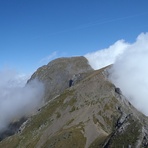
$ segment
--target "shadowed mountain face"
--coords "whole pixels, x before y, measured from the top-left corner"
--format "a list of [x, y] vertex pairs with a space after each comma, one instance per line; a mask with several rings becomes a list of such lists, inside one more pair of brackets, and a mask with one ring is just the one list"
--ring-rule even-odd
[[[95, 148], [101, 147], [107, 148], [134, 147], [148, 147], [148, 118], [135, 109], [130, 102], [128, 102], [122, 93], [123, 92], [108, 80], [108, 67], [95, 71], [89, 66], [87, 60], [83, 57], [77, 57], [75, 58], [63, 58], [52, 61], [47, 65], [40, 68], [35, 72], [29, 81], [36, 78], [45, 83], [46, 88], [44, 97], [46, 104], [34, 115], [29, 118], [20, 128], [18, 133], [0, 142], [0, 147], [14, 148], [18, 147], [43, 148]], [[69, 86], [70, 79], [73, 84]]]

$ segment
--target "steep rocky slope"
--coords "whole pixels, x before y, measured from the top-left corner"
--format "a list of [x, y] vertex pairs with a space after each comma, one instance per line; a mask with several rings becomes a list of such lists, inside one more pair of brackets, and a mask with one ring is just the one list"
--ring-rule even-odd
[[[111, 147], [111, 148], [134, 147], [148, 147], [148, 118], [135, 109], [126, 99], [122, 94], [119, 88], [116, 88], [108, 79], [108, 73], [107, 71], [108, 67], [95, 71], [93, 71], [87, 63], [86, 59], [82, 57], [78, 58], [75, 58], [58, 59], [41, 68], [33, 75], [31, 79], [37, 78], [44, 82], [49, 82], [44, 85], [46, 85], [45, 100], [48, 101], [36, 114], [23, 123], [18, 133], [0, 142], [0, 147], [11, 148], [21, 148], [25, 147], [29, 148], [42, 148], [40, 147], [49, 148], [95, 148], [102, 147], [106, 148]], [[68, 80], [74, 78], [75, 78], [75, 82], [72, 87], [68, 87]], [[65, 66], [61, 68], [58, 64], [60, 60], [65, 60]], [[52, 70], [51, 65], [54, 64], [54, 73]], [[80, 63], [83, 58], [84, 64]], [[77, 59], [81, 61], [76, 64]], [[74, 61], [75, 66], [71, 67]], [[48, 84], [52, 84], [48, 81], [51, 80], [53, 85]]]

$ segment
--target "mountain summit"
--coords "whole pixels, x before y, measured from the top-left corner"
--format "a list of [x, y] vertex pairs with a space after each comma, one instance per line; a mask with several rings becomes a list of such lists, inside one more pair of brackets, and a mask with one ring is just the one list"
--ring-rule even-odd
[[74, 57], [70, 58], [63, 58], [57, 59], [38, 69], [32, 76], [28, 83], [34, 79], [38, 79], [45, 84], [45, 91], [43, 99], [45, 103], [37, 112], [36, 114], [27, 118], [14, 135], [5, 139], [0, 142], [0, 147], [15, 148], [61, 148], [121, 148], [119, 147], [135, 148], [148, 147], [148, 118], [136, 109], [132, 105], [124, 96], [119, 88], [118, 88], [107, 79], [109, 75], [108, 70], [110, 66], [97, 70], [93, 70], [88, 63], [87, 59], [83, 57]]
[[74, 79], [75, 81], [79, 79], [80, 80], [84, 72], [85, 73], [89, 72], [94, 71], [88, 63], [87, 59], [81, 56], [81, 57], [62, 58], [59, 58], [48, 63], [48, 64], [41, 67], [32, 75], [30, 80], [28, 82], [36, 78], [43, 82], [45, 86], [45, 101], [48, 101], [57, 95], [61, 94], [65, 89], [69, 87], [69, 80], [70, 80]]

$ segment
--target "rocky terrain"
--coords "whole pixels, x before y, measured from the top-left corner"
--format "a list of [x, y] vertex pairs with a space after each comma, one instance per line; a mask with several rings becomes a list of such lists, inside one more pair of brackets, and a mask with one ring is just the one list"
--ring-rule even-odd
[[[122, 93], [122, 91], [109, 81], [108, 76], [109, 75], [108, 70], [110, 66], [95, 71], [90, 66], [84, 57], [74, 57], [72, 58], [63, 58], [57, 59], [38, 69], [32, 76], [28, 83], [32, 80], [36, 78], [43, 82], [45, 85], [45, 94], [43, 99], [45, 103], [45, 105], [38, 109], [36, 114], [25, 119], [24, 122], [15, 129], [14, 135], [10, 134], [8, 138], [6, 135], [0, 143], [0, 147], [5, 148], [124, 148], [144, 148], [148, 147], [148, 118], [132, 106], [127, 100]], [[11, 123], [11, 127], [16, 124], [15, 123]], [[69, 85], [71, 79], [72, 81], [71, 85]]]

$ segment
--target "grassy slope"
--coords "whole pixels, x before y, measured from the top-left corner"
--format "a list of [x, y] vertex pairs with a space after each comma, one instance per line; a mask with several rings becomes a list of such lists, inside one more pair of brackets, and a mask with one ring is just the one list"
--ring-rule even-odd
[[[70, 147], [80, 148], [87, 147], [102, 147], [107, 138], [115, 131], [115, 125], [117, 120], [121, 114], [116, 108], [123, 105], [123, 110], [127, 106], [121, 103], [119, 99], [114, 92], [114, 87], [104, 76], [103, 69], [93, 73], [76, 85], [66, 90], [59, 96], [50, 102], [45, 106], [35, 115], [30, 118], [26, 124], [25, 129], [20, 133], [10, 137], [0, 142], [0, 147], [10, 148], [23, 147], [31, 148], [36, 147], [52, 147], [61, 148]], [[130, 143], [134, 145], [137, 139], [135, 139], [140, 134], [136, 131], [141, 128], [141, 124], [138, 124], [135, 119], [134, 122], [129, 120], [130, 126], [127, 126], [127, 130], [123, 133], [117, 133], [117, 136], [113, 136], [116, 138], [110, 140], [109, 147], [121, 147], [122, 142]], [[134, 131], [132, 127], [135, 127], [137, 124], [137, 129]], [[131, 113], [129, 108], [125, 109]]]

